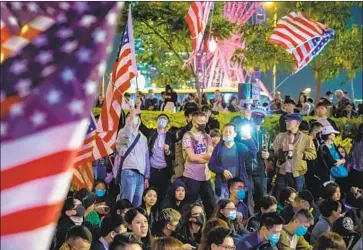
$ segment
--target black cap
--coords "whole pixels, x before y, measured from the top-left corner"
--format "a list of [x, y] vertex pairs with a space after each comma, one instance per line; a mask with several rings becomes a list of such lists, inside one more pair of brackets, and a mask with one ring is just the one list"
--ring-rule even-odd
[[333, 92], [329, 91], [328, 92], [327, 90], [326, 95], [330, 95], [335, 94]]
[[316, 104], [316, 108], [321, 107], [319, 106], [323, 106], [327, 108], [330, 104], [326, 99], [323, 99]]
[[97, 198], [95, 193], [91, 192], [89, 192], [86, 188], [82, 188], [74, 193], [73, 198], [77, 199], [81, 201], [83, 205], [86, 209], [93, 205], [95, 203], [96, 199]]
[[296, 105], [295, 101], [290, 97], [292, 96], [285, 96], [284, 104], [290, 104], [288, 103], [295, 105], [296, 107]]

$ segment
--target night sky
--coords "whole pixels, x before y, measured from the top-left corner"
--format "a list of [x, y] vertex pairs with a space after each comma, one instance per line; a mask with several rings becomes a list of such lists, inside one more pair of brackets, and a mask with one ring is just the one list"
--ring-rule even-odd
[[[282, 97], [285, 95], [290, 95], [294, 98], [297, 99], [300, 91], [308, 87], [312, 89], [311, 97], [315, 99], [316, 87], [312, 69], [308, 65], [305, 68], [285, 81], [278, 90], [282, 92]], [[346, 74], [341, 73], [338, 77], [333, 80], [328, 82], [324, 82], [322, 88], [321, 95], [324, 95], [329, 89], [333, 92], [338, 89], [342, 89], [344, 91], [348, 91], [350, 98], [352, 93], [350, 82], [350, 79], [342, 86], [339, 84], [347, 79]], [[362, 75], [362, 71], [357, 73], [353, 83], [355, 94], [355, 99], [362, 99], [363, 85]], [[356, 7], [352, 9], [352, 18], [351, 23], [362, 25], [362, 8]], [[263, 81], [268, 89], [272, 90], [272, 72], [268, 72], [263, 75]], [[277, 73], [276, 86], [283, 81], [289, 74], [287, 73]], [[356, 49], [362, 49], [361, 47]]]

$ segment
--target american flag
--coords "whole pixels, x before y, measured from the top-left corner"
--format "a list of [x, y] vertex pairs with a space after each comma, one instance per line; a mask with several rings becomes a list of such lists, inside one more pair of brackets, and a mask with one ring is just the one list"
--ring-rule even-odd
[[308, 19], [301, 13], [290, 12], [291, 13], [279, 20], [276, 27], [269, 40], [272, 43], [278, 44], [287, 50], [294, 58], [296, 65], [295, 69], [293, 73], [296, 73], [306, 66], [314, 57], [320, 53], [323, 49], [334, 37], [334, 30], [329, 28], [318, 22]]
[[213, 2], [192, 2], [190, 7], [186, 16], [186, 21], [188, 25], [191, 34], [192, 42], [192, 52], [189, 58], [185, 64], [189, 64], [194, 58], [197, 54], [202, 44], [205, 28], [206, 28], [210, 11], [213, 5]]
[[72, 179], [71, 183], [71, 187], [77, 190], [82, 188], [86, 188], [91, 191], [92, 190], [94, 181], [93, 174], [92, 162], [94, 161], [93, 153], [93, 149], [95, 145], [96, 129], [96, 123], [94, 119], [93, 114], [91, 114], [88, 127], [86, 134], [86, 138], [85, 138], [82, 146], [77, 153], [74, 166], [74, 170]]
[[[108, 85], [104, 102], [98, 122], [98, 136], [104, 140], [107, 144], [107, 149], [109, 152], [109, 148], [113, 149], [115, 144], [121, 111], [122, 97], [122, 93], [126, 92], [131, 86], [131, 81], [137, 74], [137, 69], [133, 35], [133, 30], [131, 10], [131, 5], [128, 14], [128, 19], [119, 47], [117, 54], [116, 61], [113, 66], [113, 70]], [[97, 148], [95, 146], [94, 155], [97, 156], [105, 156], [113, 152], [104, 153], [100, 151], [96, 152]]]
[[[121, 5], [114, 2], [88, 2], [50, 3], [40, 2], [32, 4], [32, 10], [41, 7], [55, 10], [52, 17], [56, 21], [20, 50], [5, 59], [1, 65], [1, 90], [4, 98], [22, 95], [16, 104], [11, 104], [7, 113], [2, 113], [1, 122], [1, 249], [16, 249], [43, 250], [48, 249], [62, 205], [69, 188], [75, 156], [84, 139], [87, 128], [90, 111], [94, 104], [97, 85], [104, 73], [108, 48], [113, 38], [117, 18]], [[14, 15], [18, 23], [25, 17]], [[6, 5], [10, 10], [15, 7], [8, 1]]]

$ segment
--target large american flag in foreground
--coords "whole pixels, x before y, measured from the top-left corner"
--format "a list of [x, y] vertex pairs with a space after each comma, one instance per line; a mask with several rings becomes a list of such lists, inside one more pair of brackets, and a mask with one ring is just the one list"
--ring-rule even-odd
[[269, 40], [272, 43], [278, 44], [287, 50], [294, 58], [296, 65], [295, 69], [293, 73], [296, 73], [307, 65], [316, 55], [320, 53], [325, 46], [333, 39], [335, 31], [318, 22], [308, 19], [301, 13], [292, 12], [279, 20], [276, 27]]
[[[119, 47], [117, 54], [116, 61], [113, 66], [113, 70], [108, 85], [104, 102], [98, 122], [98, 131], [97, 136], [107, 143], [107, 149], [111, 148], [113, 149], [115, 144], [120, 117], [122, 100], [122, 94], [130, 88], [132, 79], [137, 75], [137, 69], [133, 35], [133, 29], [131, 11], [131, 4], [128, 13], [128, 19]], [[94, 153], [95, 158], [108, 155], [113, 152], [111, 151], [106, 154], [101, 152], [95, 146]]]
[[210, 11], [213, 5], [213, 2], [192, 2], [190, 7], [186, 16], [186, 21], [188, 25], [191, 34], [192, 42], [192, 52], [189, 58], [185, 64], [189, 64], [194, 58], [197, 54], [202, 44], [205, 29], [207, 25]]
[[[56, 21], [22, 48], [6, 58], [1, 65], [1, 89], [3, 98], [18, 96], [17, 102], [10, 105], [7, 113], [2, 113], [1, 122], [1, 249], [14, 249], [44, 250], [48, 249], [63, 202], [68, 191], [75, 156], [85, 137], [90, 111], [94, 104], [97, 85], [104, 73], [108, 48], [113, 38], [117, 15], [122, 7], [114, 2], [88, 2], [50, 3], [32, 3], [32, 10], [47, 10], [47, 16]], [[6, 6], [11, 10], [20, 6], [7, 2]], [[17, 22], [23, 23], [23, 16], [19, 15]]]

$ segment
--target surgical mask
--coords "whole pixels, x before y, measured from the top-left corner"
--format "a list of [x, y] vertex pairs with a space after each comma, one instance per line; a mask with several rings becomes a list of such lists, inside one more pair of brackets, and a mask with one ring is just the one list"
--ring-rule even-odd
[[234, 140], [234, 138], [232, 137], [223, 137], [224, 142], [229, 143], [233, 142]]
[[269, 243], [270, 241], [271, 246], [275, 246], [279, 241], [280, 237], [280, 234], [270, 234], [268, 238]]
[[236, 195], [237, 199], [241, 201], [245, 199], [246, 195], [246, 191], [242, 189], [241, 189], [239, 190], [238, 190]]
[[198, 225], [203, 226], [205, 222], [205, 219], [203, 215], [199, 215], [196, 217], [194, 217], [196, 221], [195, 223]]
[[235, 220], [237, 216], [237, 211], [235, 210], [231, 211], [229, 211], [227, 217], [226, 215], [227, 219], [231, 220]]
[[308, 230], [305, 226], [301, 225], [299, 227], [294, 230], [294, 234], [297, 236], [304, 236], [307, 232]]
[[331, 103], [333, 101], [333, 97], [330, 97], [328, 98]]
[[100, 190], [95, 190], [95, 193], [97, 197], [103, 197], [105, 195], [106, 191], [107, 190], [98, 189]]
[[83, 221], [83, 217], [75, 216], [71, 216], [70, 218], [74, 223], [77, 227], [78, 226], [82, 225]]
[[199, 131], [204, 132], [206, 127], [206, 124], [197, 124], [198, 127], [197, 128]]
[[163, 119], [159, 119], [157, 123], [158, 124], [158, 128], [160, 128], [164, 129], [167, 125], [167, 120]]

